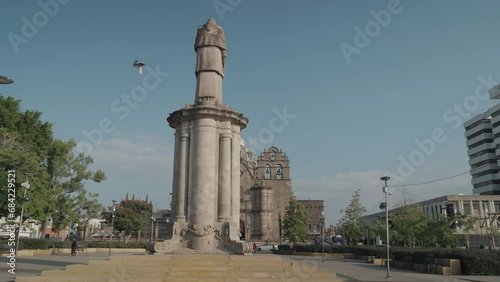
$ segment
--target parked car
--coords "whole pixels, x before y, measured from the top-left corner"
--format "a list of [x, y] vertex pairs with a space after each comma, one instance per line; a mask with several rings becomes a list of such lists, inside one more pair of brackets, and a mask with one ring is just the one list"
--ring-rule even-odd
[[257, 247], [257, 251], [269, 251], [267, 252], [274, 250], [276, 250], [276, 246], [273, 244], [267, 243], [269, 244], [265, 244]]

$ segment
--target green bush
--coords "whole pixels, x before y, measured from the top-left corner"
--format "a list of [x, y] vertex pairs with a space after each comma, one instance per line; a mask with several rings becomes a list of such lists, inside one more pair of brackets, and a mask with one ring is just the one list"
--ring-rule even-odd
[[[404, 257], [412, 257], [412, 263], [424, 264], [426, 258], [438, 258], [459, 259], [461, 263], [461, 270], [463, 275], [500, 275], [500, 252], [494, 250], [472, 249], [463, 249], [431, 248], [422, 249], [395, 247], [391, 247], [390, 252], [391, 259], [398, 261], [403, 261]], [[325, 253], [350, 253], [361, 256], [374, 256], [380, 258], [386, 258], [386, 247], [382, 246], [329, 246], [325, 245]], [[303, 245], [296, 245], [296, 252], [322, 252], [322, 245]]]
[[[114, 248], [145, 248], [148, 242], [130, 242], [126, 243], [122, 242], [112, 242], [111, 247]], [[94, 241], [90, 242], [85, 242], [85, 246], [88, 248], [109, 248], [110, 244], [109, 242], [101, 241]]]
[[23, 238], [19, 240], [19, 243], [18, 250], [22, 250], [27, 249], [34, 250], [41, 249], [39, 250], [47, 249], [49, 248], [49, 244], [50, 242], [46, 239], [33, 239]]
[[50, 242], [49, 245], [50, 248], [71, 248], [72, 241], [52, 241], [54, 242]]
[[[321, 252], [323, 251], [323, 247], [322, 245], [302, 244], [297, 244], [295, 247], [295, 251], [298, 252]], [[324, 247], [325, 253], [351, 253], [351, 246], [337, 246], [325, 245]]]
[[[29, 249], [38, 249], [61, 248], [71, 248], [72, 241], [50, 241], [46, 239], [20, 239], [19, 246], [18, 250]], [[85, 242], [81, 241], [77, 241], [78, 247], [81, 248], [109, 248], [109, 242], [103, 241], [89, 241]], [[131, 242], [127, 243], [121, 242], [112, 242], [111, 248], [136, 248], [138, 249], [145, 248], [148, 242]], [[6, 240], [3, 240], [6, 242], [3, 244], [7, 244]], [[1, 240], [0, 244], [2, 244]]]
[[[403, 261], [404, 257], [412, 257], [412, 263], [424, 264], [426, 258], [436, 258], [459, 259], [461, 263], [461, 270], [463, 275], [500, 275], [500, 252], [492, 250], [468, 249], [449, 249], [443, 248], [421, 249], [403, 248], [391, 247], [390, 254], [391, 258], [397, 261]], [[371, 247], [371, 250], [365, 246], [354, 249], [357, 250], [352, 253], [363, 255], [374, 255], [381, 258], [386, 258], [386, 249], [379, 247]], [[376, 249], [379, 249], [378, 255]]]

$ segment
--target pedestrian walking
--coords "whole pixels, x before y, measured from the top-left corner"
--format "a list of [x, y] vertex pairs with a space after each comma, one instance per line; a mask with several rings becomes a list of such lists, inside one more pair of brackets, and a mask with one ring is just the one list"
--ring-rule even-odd
[[76, 238], [74, 238], [71, 246], [71, 256], [75, 256], [76, 254], [76, 250], [78, 246], [76, 240]]

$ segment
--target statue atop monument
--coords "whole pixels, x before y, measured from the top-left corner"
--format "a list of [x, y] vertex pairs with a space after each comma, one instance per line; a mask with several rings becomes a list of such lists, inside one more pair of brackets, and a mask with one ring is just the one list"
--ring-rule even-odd
[[227, 51], [225, 38], [223, 28], [217, 25], [214, 19], [209, 19], [206, 24], [198, 28], [194, 46], [195, 51], [197, 54], [197, 59], [195, 73], [197, 79], [195, 103], [205, 101], [215, 100], [215, 102], [222, 103], [222, 80], [225, 72]]

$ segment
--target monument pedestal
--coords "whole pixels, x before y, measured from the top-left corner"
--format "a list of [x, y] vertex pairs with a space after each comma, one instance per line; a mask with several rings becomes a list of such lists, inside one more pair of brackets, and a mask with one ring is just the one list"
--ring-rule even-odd
[[172, 238], [164, 241], [164, 242], [149, 243], [146, 248], [151, 253], [188, 253], [211, 254], [219, 253], [220, 254], [238, 254], [251, 253], [252, 251], [248, 243], [239, 240], [239, 226], [236, 224], [227, 222], [225, 223], [219, 223], [209, 232], [205, 235], [192, 229], [187, 226], [187, 223], [174, 222]]

